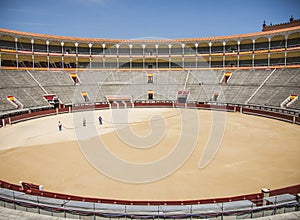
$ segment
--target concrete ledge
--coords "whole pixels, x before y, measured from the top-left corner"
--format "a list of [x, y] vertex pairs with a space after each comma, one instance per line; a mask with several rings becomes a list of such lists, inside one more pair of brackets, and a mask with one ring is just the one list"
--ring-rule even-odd
[[259, 218], [255, 218], [255, 220], [293, 220], [300, 219], [300, 211], [296, 211], [298, 212], [294, 212], [281, 214], [270, 216], [263, 217]]
[[[14, 219], [15, 220], [54, 220], [68, 220], [69, 219], [63, 218], [57, 217], [53, 217], [45, 215], [33, 213], [17, 210], [7, 208], [3, 207], [0, 206], [0, 220]], [[72, 220], [70, 218], [69, 220]]]

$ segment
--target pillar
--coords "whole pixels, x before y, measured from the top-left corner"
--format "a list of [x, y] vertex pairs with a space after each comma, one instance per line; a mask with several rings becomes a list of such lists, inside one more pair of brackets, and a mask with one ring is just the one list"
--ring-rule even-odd
[[90, 65], [89, 65], [91, 70], [92, 66], [92, 43], [90, 43], [88, 44], [89, 48], [89, 59]]
[[156, 51], [156, 69], [158, 69], [158, 51], [159, 45], [157, 44], [155, 45]]
[[75, 42], [74, 46], [75, 44], [76, 61], [76, 65], [75, 63], [76, 67], [76, 73], [78, 69], [78, 44], [79, 46], [78, 42]]
[[32, 48], [32, 63], [33, 61], [32, 67], [34, 70], [35, 66], [35, 61], [34, 57], [35, 59], [34, 54], [34, 39], [31, 39], [31, 45], [32, 43], [31, 47], [32, 46], [31, 50]]
[[16, 66], [18, 70], [18, 48], [17, 41], [18, 43], [18, 38], [15, 38], [15, 42], [16, 56]]
[[288, 37], [286, 34], [285, 39], [285, 56], [284, 63], [284, 67], [286, 67], [287, 61], [287, 43]]
[[239, 70], [240, 62], [240, 42], [238, 39], [237, 43], [238, 47], [237, 61], [237, 67]]
[[116, 47], [117, 52], [116, 50], [117, 59], [117, 68], [119, 68], [119, 49], [120, 45], [118, 44], [115, 45]]
[[253, 41], [253, 45], [252, 58], [252, 69], [254, 69], [255, 61], [254, 63], [255, 59], [255, 53], [254, 55], [255, 49], [255, 39], [253, 39], [252, 43]]
[[92, 43], [90, 43], [88, 44], [89, 48], [89, 55], [91, 58], [92, 54]]
[[271, 43], [271, 38], [268, 38], [268, 67], [270, 67], [270, 57]]
[[225, 69], [225, 55], [226, 47], [225, 49], [226, 43], [227, 42], [223, 41], [223, 69]]
[[170, 44], [168, 45], [169, 51], [169, 69], [171, 69], [171, 51], [172, 45]]
[[105, 50], [106, 44], [104, 43], [102, 44], [103, 52], [103, 70], [105, 67]]
[[262, 192], [263, 206], [266, 206], [267, 204], [267, 200], [266, 202], [265, 198], [268, 198], [270, 194], [270, 189], [264, 188], [260, 191]]
[[132, 69], [132, 49], [133, 45], [131, 44], [130, 43], [129, 48], [130, 62], [130, 67], [129, 67], [131, 71]]
[[50, 43], [47, 39], [46, 43], [47, 47], [47, 65], [48, 71], [50, 68], [50, 64], [49, 51], [49, 43]]
[[210, 42], [208, 43], [209, 47], [209, 68], [211, 68], [211, 52], [212, 42]]
[[182, 68], [185, 68], [185, 66], [184, 63], [185, 65], [184, 60], [184, 52], [185, 44], [183, 43], [181, 44], [182, 48]]
[[64, 69], [64, 47], [63, 49], [64, 45], [64, 43], [62, 40], [61, 44], [62, 50], [62, 69]]
[[35, 66], [35, 58], [33, 54], [32, 55], [32, 67], [34, 70]]
[[198, 64], [198, 48], [199, 44], [197, 43], [195, 43], [195, 56], [196, 54], [195, 59], [195, 67], [197, 70]]
[[145, 49], [146, 45], [144, 44], [142, 45], [143, 53], [143, 71], [145, 68]]

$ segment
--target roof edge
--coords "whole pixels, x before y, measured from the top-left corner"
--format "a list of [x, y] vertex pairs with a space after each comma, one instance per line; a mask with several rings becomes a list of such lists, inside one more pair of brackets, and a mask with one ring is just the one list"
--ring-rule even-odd
[[148, 39], [136, 39], [132, 40], [120, 39], [95, 38], [84, 38], [67, 36], [63, 36], [43, 34], [36, 33], [26, 32], [15, 30], [11, 30], [3, 28], [0, 28], [0, 33], [5, 33], [9, 35], [16, 36], [29, 37], [34, 39], [38, 38], [39, 39], [49, 40], [62, 41], [83, 42], [87, 42], [94, 43], [92, 42], [103, 43], [143, 43], [141, 42], [148, 43], [160, 43], [185, 42], [189, 42], [194, 43], [204, 41], [219, 41], [231, 39], [239, 39], [263, 36], [268, 35], [273, 35], [278, 33], [282, 33], [291, 31], [300, 30], [300, 25], [291, 27], [273, 30], [250, 33], [244, 34], [239, 34], [224, 36], [203, 37], [199, 38], [189, 38], [167, 39], [154, 39], [156, 40]]

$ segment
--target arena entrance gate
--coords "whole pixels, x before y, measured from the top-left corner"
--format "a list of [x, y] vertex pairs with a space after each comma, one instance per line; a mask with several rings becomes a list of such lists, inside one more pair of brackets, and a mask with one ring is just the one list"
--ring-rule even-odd
[[109, 95], [111, 96], [106, 96], [107, 101], [109, 102], [110, 108], [115, 108], [113, 109], [120, 108], [133, 108], [134, 106], [132, 101], [132, 97], [131, 96], [121, 95]]

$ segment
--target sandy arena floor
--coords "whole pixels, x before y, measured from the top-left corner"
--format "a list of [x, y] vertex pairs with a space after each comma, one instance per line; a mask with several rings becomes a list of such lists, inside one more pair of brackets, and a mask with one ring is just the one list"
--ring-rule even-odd
[[[0, 180], [17, 183], [21, 180], [43, 185], [45, 190], [84, 196], [117, 199], [140, 200], [182, 200], [232, 196], [259, 192], [263, 188], [275, 189], [300, 183], [300, 126], [275, 120], [236, 113], [213, 113], [207, 110], [177, 109], [154, 109], [147, 109], [107, 110], [84, 112], [51, 116], [27, 121], [0, 129]], [[210, 141], [219, 143], [219, 148], [215, 155], [213, 151], [208, 154], [209, 163], [205, 166], [199, 166], [202, 156]], [[135, 179], [135, 173], [127, 167], [142, 165], [150, 165], [142, 171], [137, 171], [140, 177]], [[167, 166], [176, 164], [176, 160], [181, 160], [182, 166], [169, 172]], [[100, 170], [101, 163], [107, 166], [103, 170], [109, 168], [107, 172], [116, 172], [119, 176], [111, 176]], [[119, 160], [120, 164], [112, 162], [106, 151]], [[198, 135], [195, 148], [190, 148], [193, 144], [195, 130]], [[101, 114], [104, 120], [103, 125], [99, 126], [97, 118]], [[58, 131], [57, 123], [61, 120], [64, 127], [62, 131]], [[86, 118], [87, 126], [83, 127], [82, 118]], [[100, 141], [104, 147], [102, 151], [98, 151]], [[159, 166], [159, 163], [165, 161], [166, 166]], [[182, 161], [181, 155], [188, 155]], [[222, 140], [218, 140], [218, 131]], [[128, 181], [127, 177], [132, 178], [132, 182]], [[181, 141], [186, 147], [180, 146]], [[153, 180], [159, 174], [158, 180]], [[225, 125], [224, 130], [221, 123]], [[96, 158], [95, 162], [91, 163]]]

